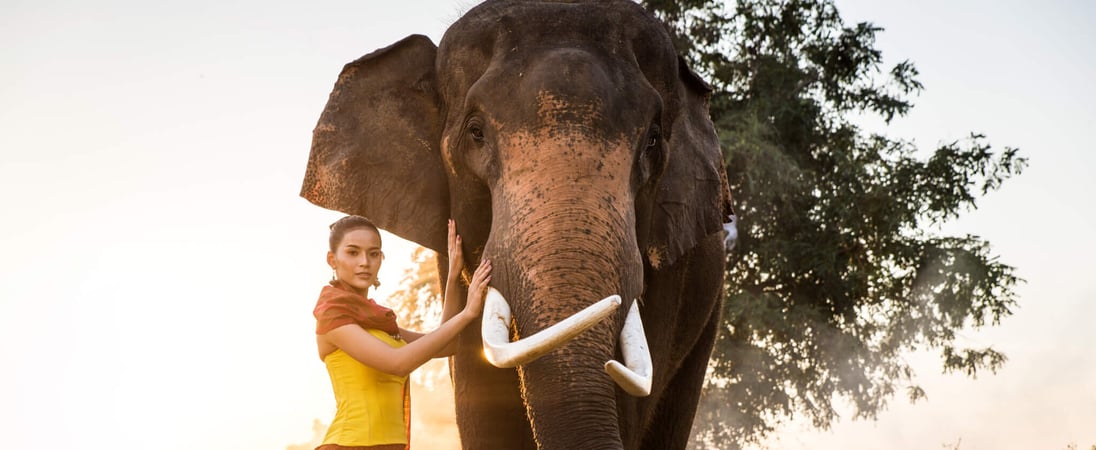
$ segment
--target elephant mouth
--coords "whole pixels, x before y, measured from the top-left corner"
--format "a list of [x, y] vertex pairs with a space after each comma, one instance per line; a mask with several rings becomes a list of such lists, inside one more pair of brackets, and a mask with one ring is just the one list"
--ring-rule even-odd
[[[503, 295], [493, 288], [489, 288], [485, 301], [481, 331], [485, 357], [492, 365], [502, 368], [510, 368], [526, 364], [564, 344], [579, 334], [609, 317], [622, 303], [620, 295], [612, 295], [537, 333], [512, 342], [510, 338], [512, 316], [509, 304]], [[653, 366], [639, 311], [638, 301], [633, 301], [619, 336], [624, 363], [613, 360], [606, 361], [604, 368], [611, 378], [626, 392], [634, 396], [646, 396], [650, 394], [652, 382]]]

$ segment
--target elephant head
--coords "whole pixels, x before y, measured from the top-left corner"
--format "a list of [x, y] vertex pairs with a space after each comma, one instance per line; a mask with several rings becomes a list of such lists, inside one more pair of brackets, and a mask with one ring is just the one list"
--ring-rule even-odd
[[450, 27], [437, 47], [426, 37], [415, 35], [345, 65], [314, 132], [313, 144], [301, 195], [321, 207], [368, 216], [382, 228], [444, 254], [447, 218], [455, 219], [471, 264], [490, 257], [494, 267], [491, 298], [480, 329], [465, 330], [453, 365], [460, 432], [465, 448], [683, 448], [717, 322], [723, 270], [722, 238], [730, 207], [721, 154], [706, 106], [710, 87], [683, 65], [661, 23], [631, 1], [575, 2], [490, 1], [475, 7]]

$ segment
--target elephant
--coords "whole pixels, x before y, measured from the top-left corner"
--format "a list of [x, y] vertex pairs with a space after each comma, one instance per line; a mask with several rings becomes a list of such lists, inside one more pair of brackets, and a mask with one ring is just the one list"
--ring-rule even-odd
[[456, 402], [456, 419], [464, 449], [681, 449], [686, 447], [712, 347], [719, 329], [728, 234], [733, 231], [731, 200], [719, 141], [707, 109], [712, 90], [679, 56], [663, 23], [636, 3], [627, 0], [539, 1], [496, 0], [476, 5], [450, 26], [437, 46], [425, 36], [415, 34], [344, 65], [315, 128], [300, 196], [323, 208], [366, 216], [386, 230], [445, 255], [448, 219], [456, 221], [469, 271], [486, 258], [493, 263], [491, 290], [480, 323], [463, 331], [450, 363]]

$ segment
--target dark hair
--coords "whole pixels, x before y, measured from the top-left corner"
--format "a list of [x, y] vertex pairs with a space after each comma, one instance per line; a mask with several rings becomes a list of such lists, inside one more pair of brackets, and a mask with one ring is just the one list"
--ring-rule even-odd
[[380, 236], [380, 232], [378, 227], [368, 219], [364, 217], [356, 215], [348, 215], [338, 220], [330, 225], [329, 247], [333, 253], [337, 248], [346, 234], [351, 231], [356, 229], [365, 228], [370, 229], [377, 233], [379, 240]]

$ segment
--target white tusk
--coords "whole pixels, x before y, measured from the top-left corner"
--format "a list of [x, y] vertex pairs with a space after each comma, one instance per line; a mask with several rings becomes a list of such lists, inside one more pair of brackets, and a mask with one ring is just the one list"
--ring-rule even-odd
[[614, 360], [606, 362], [605, 369], [613, 380], [625, 391], [634, 396], [641, 397], [650, 395], [652, 383], [652, 361], [638, 307], [638, 301], [633, 301], [620, 335], [620, 344], [626, 366]]
[[722, 225], [725, 232], [724, 239], [725, 248], [727, 252], [730, 252], [735, 246], [738, 237], [737, 222], [737, 215], [731, 214], [728, 221]]
[[489, 288], [485, 301], [481, 331], [485, 356], [490, 363], [501, 368], [512, 368], [532, 361], [566, 342], [610, 315], [622, 302], [618, 295], [609, 296], [550, 327], [514, 342], [510, 342], [510, 325], [512, 317], [510, 308], [505, 298], [495, 288]]

